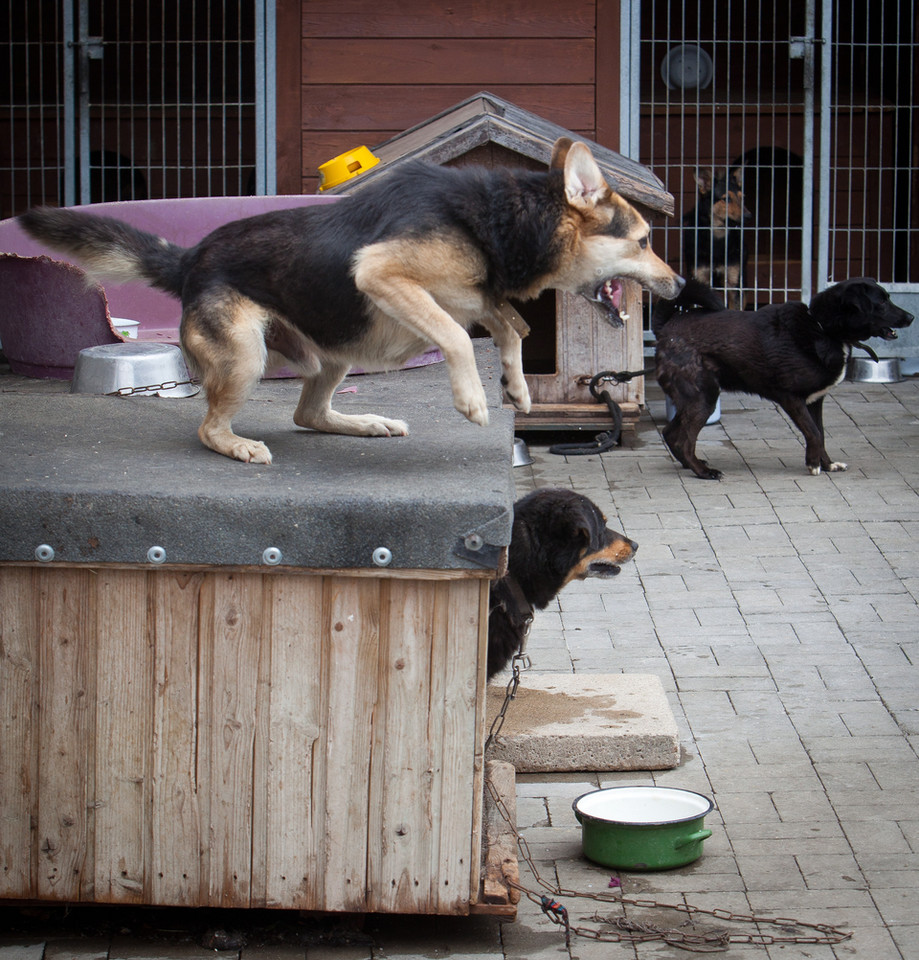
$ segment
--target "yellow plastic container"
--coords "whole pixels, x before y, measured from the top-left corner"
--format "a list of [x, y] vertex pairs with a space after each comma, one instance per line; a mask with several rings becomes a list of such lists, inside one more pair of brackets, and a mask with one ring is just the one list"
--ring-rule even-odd
[[319, 166], [320, 182], [320, 191], [334, 187], [368, 170], [381, 161], [364, 145], [346, 152], [326, 162]]

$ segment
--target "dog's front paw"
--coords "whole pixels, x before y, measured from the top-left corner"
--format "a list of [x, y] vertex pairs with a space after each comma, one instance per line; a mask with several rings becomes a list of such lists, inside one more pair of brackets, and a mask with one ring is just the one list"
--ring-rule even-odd
[[830, 472], [843, 472], [848, 469], [848, 465], [843, 462], [829, 462], [825, 464], [814, 466], [808, 466], [809, 473], [813, 476], [819, 476], [823, 471]]
[[262, 464], [272, 464], [271, 454], [268, 448], [264, 443], [239, 437], [231, 446], [229, 455], [234, 458], [243, 462]]
[[455, 396], [455, 408], [468, 420], [481, 426], [488, 426], [489, 420], [487, 401], [484, 390], [480, 385], [478, 390], [473, 389], [462, 395]]
[[506, 377], [502, 377], [502, 382], [507, 398], [517, 410], [525, 414], [529, 413], [531, 409], [531, 400], [527, 384], [521, 376], [519, 381]]
[[709, 467], [705, 467], [696, 474], [700, 479], [711, 480], [721, 480], [723, 476], [722, 471]]

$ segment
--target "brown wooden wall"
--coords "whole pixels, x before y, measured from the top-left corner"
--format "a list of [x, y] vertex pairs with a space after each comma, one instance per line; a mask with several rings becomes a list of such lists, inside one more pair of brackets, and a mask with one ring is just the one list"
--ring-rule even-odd
[[490, 91], [582, 135], [615, 149], [618, 144], [619, 0], [523, 0], [458, 0], [445, 6], [420, 0], [278, 0], [278, 193], [313, 193], [318, 189], [318, 165], [359, 144], [374, 145], [482, 90]]
[[446, 577], [439, 571], [395, 571], [388, 578], [363, 571], [341, 572], [183, 570], [0, 565], [0, 898], [190, 906], [267, 907], [329, 911], [467, 914], [479, 888], [485, 642], [489, 581], [481, 576]]

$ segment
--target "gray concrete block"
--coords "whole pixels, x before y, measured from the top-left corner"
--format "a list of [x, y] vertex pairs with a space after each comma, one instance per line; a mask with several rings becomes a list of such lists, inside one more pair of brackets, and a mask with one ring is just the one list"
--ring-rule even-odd
[[[680, 758], [677, 726], [659, 678], [651, 675], [623, 674], [527, 674], [523, 677], [515, 700], [510, 704], [501, 733], [489, 749], [489, 758], [512, 763], [518, 772], [642, 770], [675, 768]], [[504, 684], [489, 686], [487, 710], [489, 721], [497, 715], [504, 698]]]

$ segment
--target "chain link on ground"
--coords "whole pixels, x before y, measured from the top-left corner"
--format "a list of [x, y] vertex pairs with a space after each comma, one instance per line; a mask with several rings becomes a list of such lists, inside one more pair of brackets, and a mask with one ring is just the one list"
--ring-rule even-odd
[[157, 392], [163, 390], [175, 389], [180, 386], [191, 385], [201, 383], [198, 379], [193, 378], [181, 381], [170, 380], [162, 383], [131, 387], [123, 387], [105, 394], [105, 396], [130, 396], [141, 393], [148, 392]]

